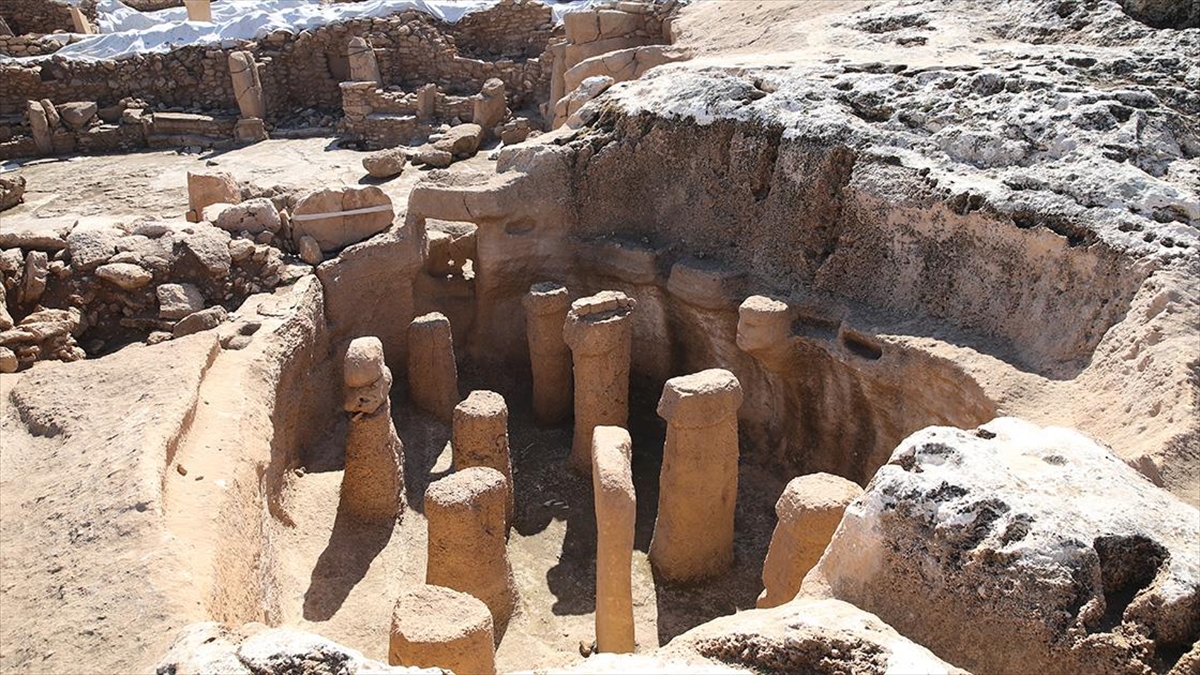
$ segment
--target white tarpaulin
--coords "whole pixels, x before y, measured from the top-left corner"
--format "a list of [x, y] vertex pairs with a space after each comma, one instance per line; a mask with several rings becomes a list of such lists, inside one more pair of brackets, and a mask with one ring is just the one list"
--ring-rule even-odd
[[[499, 0], [372, 0], [321, 5], [311, 0], [222, 0], [211, 5], [213, 22], [188, 22], [186, 8], [181, 7], [142, 13], [115, 0], [101, 0], [98, 5], [98, 26], [101, 34], [88, 36], [55, 52], [55, 56], [71, 59], [117, 59], [140, 53], [162, 53], [187, 45], [232, 45], [232, 41], [258, 39], [278, 30], [296, 32], [354, 18], [381, 17], [411, 9], [426, 13], [443, 21], [453, 23], [470, 13], [486, 9], [496, 4]], [[551, 3], [556, 20], [560, 21], [563, 13], [594, 5], [596, 0]], [[41, 56], [21, 60], [37, 60], [49, 57]]]

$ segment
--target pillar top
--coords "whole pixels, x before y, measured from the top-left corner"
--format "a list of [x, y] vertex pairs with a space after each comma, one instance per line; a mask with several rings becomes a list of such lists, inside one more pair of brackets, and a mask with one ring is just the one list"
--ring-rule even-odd
[[484, 390], [474, 390], [466, 398], [454, 407], [454, 417], [456, 421], [462, 419], [493, 418], [499, 416], [507, 417], [508, 411], [505, 400], [502, 395], [492, 391]]
[[469, 594], [441, 586], [429, 584], [422, 584], [403, 593], [395, 604], [392, 616], [392, 631], [401, 633], [408, 641], [427, 644], [450, 642], [460, 639], [465, 635], [483, 631], [491, 633], [493, 629], [493, 618], [485, 602]]
[[352, 388], [363, 387], [373, 383], [383, 376], [383, 369], [385, 365], [383, 346], [379, 338], [371, 336], [354, 338], [348, 347], [344, 361], [344, 381], [346, 386]]
[[631, 438], [629, 432], [622, 427], [598, 425], [594, 428], [592, 442], [592, 463], [594, 487], [597, 491], [626, 491], [632, 495], [633, 491], [631, 468]]
[[785, 302], [758, 295], [749, 297], [739, 305], [739, 317], [736, 340], [739, 349], [749, 352], [768, 348], [784, 343], [791, 332], [791, 317], [788, 306]]
[[828, 473], [818, 472], [797, 477], [789, 481], [775, 507], [777, 517], [782, 521], [794, 520], [799, 514], [817, 511], [841, 511], [864, 492], [862, 487], [848, 479]]
[[414, 327], [435, 327], [443, 325], [449, 328], [449, 320], [445, 315], [439, 312], [432, 312], [414, 318], [410, 325]]
[[786, 313], [788, 310], [788, 305], [782, 301], [759, 295], [754, 295], [746, 298], [739, 307], [739, 314], [749, 313], [760, 314], [765, 314]]
[[542, 282], [532, 285], [523, 299], [523, 304], [526, 309], [538, 315], [545, 314], [566, 312], [570, 305], [568, 289], [564, 285], [554, 282]]
[[627, 342], [629, 329], [624, 324], [636, 304], [635, 300], [618, 291], [606, 291], [577, 300], [572, 304], [563, 328], [563, 338], [573, 352], [585, 354], [602, 354], [620, 346], [623, 342]]
[[743, 393], [739, 382], [732, 372], [724, 369], [709, 369], [692, 374], [669, 379], [665, 384], [657, 409], [658, 415], [672, 424], [687, 427], [705, 427], [722, 421], [735, 414], [742, 402]]
[[444, 507], [461, 506], [470, 506], [489, 492], [504, 490], [506, 482], [504, 475], [495, 469], [484, 467], [471, 467], [458, 470], [430, 484], [425, 493], [425, 498], [427, 505], [431, 503]]

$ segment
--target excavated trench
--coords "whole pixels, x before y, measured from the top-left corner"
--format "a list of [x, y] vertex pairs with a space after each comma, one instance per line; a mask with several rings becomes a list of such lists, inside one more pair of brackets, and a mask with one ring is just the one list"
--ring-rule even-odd
[[[500, 670], [564, 666], [594, 640], [595, 530], [590, 484], [567, 467], [571, 427], [540, 429], [532, 423], [529, 365], [521, 298], [534, 282], [560, 281], [575, 298], [617, 289], [635, 298], [630, 419], [638, 507], [634, 565], [634, 603], [639, 649], [653, 648], [710, 619], [754, 606], [778, 497], [789, 477], [822, 470], [865, 484], [905, 436], [929, 425], [978, 426], [1005, 407], [978, 380], [981, 361], [1016, 379], [1070, 380], [1088, 367], [1102, 335], [1123, 316], [1144, 277], [1101, 247], [1083, 248], [1048, 230], [1000, 227], [988, 213], [955, 213], [914, 177], [910, 194], [890, 193], [895, 166], [860, 162], [847, 148], [804, 146], [763, 129], [625, 118], [607, 138], [517, 151], [502, 157], [498, 176], [433, 180], [413, 192], [405, 226], [352, 248], [317, 272], [321, 284], [298, 294], [280, 331], [292, 340], [218, 362], [210, 376], [240, 378], [243, 395], [202, 407], [181, 452], [199, 464], [197, 448], [222, 444], [195, 432], [240, 407], [262, 405], [262, 412], [224, 436], [231, 445], [239, 432], [255, 440], [220, 491], [198, 492], [197, 484], [167, 471], [163, 496], [173, 534], [207, 554], [193, 559], [207, 616], [224, 621], [299, 625], [385, 660], [391, 606], [401, 589], [424, 581], [426, 535], [421, 498], [427, 485], [450, 471], [449, 427], [416, 410], [407, 397], [405, 329], [414, 315], [441, 310], [452, 322], [462, 395], [484, 388], [503, 393], [509, 407], [516, 513], [508, 547], [522, 601], [497, 653]], [[655, 517], [665, 424], [654, 412], [666, 378], [713, 367], [731, 369], [743, 386], [734, 569], [687, 589], [656, 583], [646, 557]], [[337, 512], [346, 423], [340, 408], [340, 357], [349, 338], [379, 335], [396, 380], [392, 393], [394, 423], [403, 441], [408, 511], [394, 529], [363, 525]], [[739, 345], [739, 303], [754, 294], [787, 301], [789, 331], [772, 349], [748, 354]], [[973, 353], [969, 367], [953, 356]]]

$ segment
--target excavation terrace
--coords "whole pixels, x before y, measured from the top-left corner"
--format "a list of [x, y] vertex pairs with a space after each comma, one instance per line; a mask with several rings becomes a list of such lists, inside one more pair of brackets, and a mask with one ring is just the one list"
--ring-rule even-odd
[[[377, 16], [337, 2], [340, 19], [181, 46], [120, 46], [110, 5], [1, 0], [0, 52], [0, 180], [0, 670], [7, 672], [303, 672], [1009, 672], [1196, 673], [1200, 660], [1200, 288], [1200, 15], [1153, 2], [657, 2], [565, 3], [501, 0], [452, 17], [407, 6]], [[222, 24], [235, 2], [188, 1], [188, 7], [138, 7], [194, 29]]]

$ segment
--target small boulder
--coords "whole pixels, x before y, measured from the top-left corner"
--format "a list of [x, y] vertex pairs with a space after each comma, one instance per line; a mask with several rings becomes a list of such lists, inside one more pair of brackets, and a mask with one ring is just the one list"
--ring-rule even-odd
[[319, 265], [323, 261], [324, 257], [318, 242], [311, 236], [305, 235], [300, 238], [298, 245], [300, 259], [313, 266]]
[[452, 128], [433, 144], [434, 149], [444, 151], [456, 156], [463, 155], [474, 155], [478, 150], [483, 134], [483, 128], [477, 124], [462, 124]]
[[391, 148], [372, 153], [362, 159], [363, 168], [373, 177], [383, 179], [401, 175], [408, 158], [408, 151], [404, 148]]
[[102, 279], [117, 286], [126, 291], [132, 291], [147, 285], [152, 279], [152, 274], [138, 265], [130, 263], [117, 262], [103, 265], [96, 269], [96, 275]]
[[159, 318], [166, 320], [178, 320], [204, 309], [204, 298], [199, 288], [191, 284], [168, 283], [158, 286], [156, 290], [159, 306]]
[[96, 116], [98, 109], [96, 102], [72, 102], [58, 106], [58, 112], [63, 122], [72, 129], [77, 131], [85, 128], [90, 121]]
[[45, 252], [37, 251], [30, 251], [26, 256], [18, 300], [21, 304], [32, 305], [38, 302], [46, 288], [48, 273], [48, 257]]
[[225, 172], [214, 172], [210, 173], [188, 172], [187, 177], [187, 182], [189, 206], [188, 220], [192, 222], [199, 222], [206, 207], [212, 204], [219, 203], [237, 204], [241, 202], [241, 192], [236, 182], [231, 175]]
[[173, 329], [173, 336], [177, 338], [215, 328], [221, 324], [227, 317], [227, 312], [224, 307], [218, 305], [191, 314], [178, 322]]
[[204, 219], [209, 220], [210, 211], [215, 211], [213, 220], [208, 221], [227, 232], [238, 232], [245, 231], [256, 235], [265, 231], [274, 233], [279, 231], [282, 226], [279, 212], [271, 200], [264, 198], [255, 198], [233, 205], [226, 204], [223, 209], [215, 210], [220, 204], [212, 205], [204, 210]]
[[0, 373], [14, 373], [18, 368], [18, 360], [15, 353], [10, 349], [6, 347], [0, 347]]
[[230, 240], [229, 249], [232, 261], [237, 262], [241, 262], [246, 260], [251, 257], [255, 250], [254, 243], [246, 239], [238, 238]]
[[15, 175], [0, 175], [0, 212], [9, 209], [23, 202], [23, 197], [26, 187], [26, 180], [23, 176]]
[[412, 156], [413, 162], [425, 165], [434, 168], [446, 168], [450, 166], [455, 157], [449, 152], [437, 149], [429, 144], [418, 148]]
[[229, 247], [230, 237], [228, 233], [216, 227], [204, 225], [197, 227], [194, 233], [186, 236], [183, 240], [183, 246], [205, 269], [209, 273], [215, 277], [222, 278], [228, 275], [232, 263], [232, 259]]
[[115, 229], [92, 227], [76, 227], [67, 237], [67, 249], [70, 256], [72, 267], [79, 272], [89, 273], [110, 259], [116, 252], [116, 246], [118, 239], [125, 234]]

